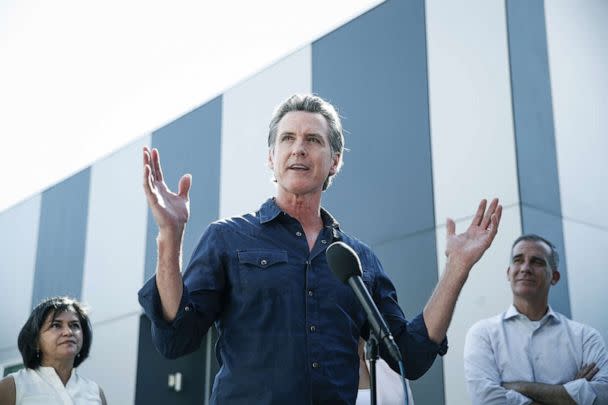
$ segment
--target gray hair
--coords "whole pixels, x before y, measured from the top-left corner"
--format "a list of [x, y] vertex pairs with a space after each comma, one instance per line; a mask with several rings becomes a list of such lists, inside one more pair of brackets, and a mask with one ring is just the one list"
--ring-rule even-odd
[[[268, 146], [271, 150], [275, 145], [278, 129], [279, 122], [287, 113], [295, 111], [302, 111], [312, 113], [319, 113], [325, 118], [329, 128], [329, 140], [332, 156], [338, 154], [340, 156], [336, 173], [337, 174], [341, 168], [343, 163], [344, 139], [342, 127], [340, 118], [333, 105], [317, 96], [308, 94], [307, 95], [295, 94], [284, 101], [277, 107], [269, 124]], [[323, 190], [326, 190], [332, 182], [332, 176], [328, 176], [323, 185]]]
[[549, 247], [550, 253], [548, 258], [549, 264], [553, 271], [558, 271], [559, 259], [559, 254], [556, 247], [552, 243], [546, 239], [538, 235], [534, 234], [525, 234], [517, 238], [513, 243], [511, 251], [512, 251], [516, 244], [521, 241], [525, 241], [542, 242], [546, 244]]

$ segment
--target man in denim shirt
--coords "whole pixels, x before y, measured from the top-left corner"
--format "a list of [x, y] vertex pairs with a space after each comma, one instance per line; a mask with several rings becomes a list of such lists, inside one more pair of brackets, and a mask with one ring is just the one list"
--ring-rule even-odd
[[[220, 368], [214, 383], [211, 402], [215, 404], [355, 404], [359, 364], [357, 345], [359, 336], [368, 330], [365, 315], [349, 286], [341, 284], [327, 266], [325, 248], [338, 239], [352, 247], [361, 259], [364, 282], [388, 325], [405, 359], [408, 378], [416, 379], [428, 370], [437, 355], [447, 352], [446, 333], [456, 301], [471, 268], [491, 244], [500, 221], [501, 207], [496, 199], [488, 206], [482, 201], [470, 226], [465, 233], [456, 236], [454, 221], [448, 220], [447, 267], [422, 313], [408, 323], [398, 305], [395, 289], [375, 255], [367, 246], [342, 231], [337, 221], [321, 207], [321, 195], [341, 167], [344, 142], [340, 120], [333, 106], [316, 96], [294, 95], [279, 106], [270, 124], [268, 163], [278, 184], [275, 197], [266, 201], [256, 213], [218, 221], [211, 224], [202, 237], [182, 277], [180, 260], [182, 239], [189, 213], [188, 196], [191, 180], [189, 174], [181, 177], [176, 195], [167, 189], [163, 179], [158, 150], [144, 150], [144, 187], [151, 210], [158, 225], [158, 261], [156, 274], [139, 292], [140, 302], [152, 321], [154, 344], [166, 357], [174, 358], [196, 350], [211, 324], [215, 322], [219, 335], [217, 351]], [[382, 349], [380, 354], [395, 369], [395, 364]]]

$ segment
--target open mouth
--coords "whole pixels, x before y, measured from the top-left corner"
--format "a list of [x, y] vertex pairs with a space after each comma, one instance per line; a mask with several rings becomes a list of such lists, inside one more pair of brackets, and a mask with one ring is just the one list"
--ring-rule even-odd
[[309, 167], [305, 165], [301, 164], [293, 164], [288, 167], [288, 169], [292, 170], [301, 171], [305, 171], [309, 170]]

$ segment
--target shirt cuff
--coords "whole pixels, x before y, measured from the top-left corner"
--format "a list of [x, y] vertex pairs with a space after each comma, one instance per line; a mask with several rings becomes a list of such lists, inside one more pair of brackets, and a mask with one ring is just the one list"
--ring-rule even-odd
[[427, 341], [429, 346], [433, 346], [435, 352], [441, 356], [443, 356], [447, 353], [448, 349], [448, 340], [446, 336], [441, 343], [437, 344], [430, 339], [426, 325], [422, 313], [421, 313], [410, 321], [408, 325], [408, 330], [411, 332], [416, 331], [418, 335], [423, 336]]
[[591, 404], [595, 401], [596, 397], [595, 392], [587, 380], [582, 378], [569, 382], [563, 385], [567, 392], [574, 401], [578, 404]]
[[528, 405], [533, 403], [532, 399], [528, 398], [528, 397], [516, 391], [512, 390], [507, 390], [505, 395], [506, 399], [506, 404], [509, 405]]
[[156, 282], [156, 278], [155, 275], [150, 278], [138, 292], [138, 299], [146, 314], [153, 324], [160, 329], [173, 329], [184, 316], [186, 312], [192, 309], [188, 301], [188, 292], [185, 286], [183, 286], [183, 292], [175, 319], [171, 322], [167, 322], [162, 315], [162, 310], [160, 298]]

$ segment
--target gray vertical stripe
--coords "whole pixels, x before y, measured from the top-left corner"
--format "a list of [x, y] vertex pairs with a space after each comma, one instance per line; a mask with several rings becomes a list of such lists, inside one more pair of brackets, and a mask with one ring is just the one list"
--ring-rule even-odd
[[560, 265], [561, 281], [551, 289], [550, 302], [553, 308], [567, 316], [571, 316], [568, 288], [568, 277], [565, 258], [561, 205], [554, 130], [549, 68], [548, 64], [544, 6], [541, 0], [508, 0], [506, 4], [512, 93], [517, 162], [521, 208], [522, 229], [524, 233], [536, 233], [545, 237], [555, 244], [562, 259]]
[[37, 305], [42, 299], [57, 295], [68, 295], [75, 298], [80, 299], [81, 295], [89, 195], [90, 169], [87, 168], [42, 193], [38, 240], [32, 299], [32, 307]]
[[[338, 106], [346, 132], [346, 146], [351, 150], [346, 153], [344, 171], [338, 174], [333, 185], [324, 195], [324, 205], [336, 215], [344, 230], [372, 245], [398, 289], [401, 304], [408, 315], [420, 313], [437, 279], [434, 209], [430, 144], [425, 16], [424, 1], [388, 1], [313, 43], [312, 47], [313, 91]], [[442, 361], [437, 359], [434, 367], [422, 378], [413, 384], [414, 396], [417, 403], [444, 404]], [[416, 283], [409, 282], [416, 277]]]

